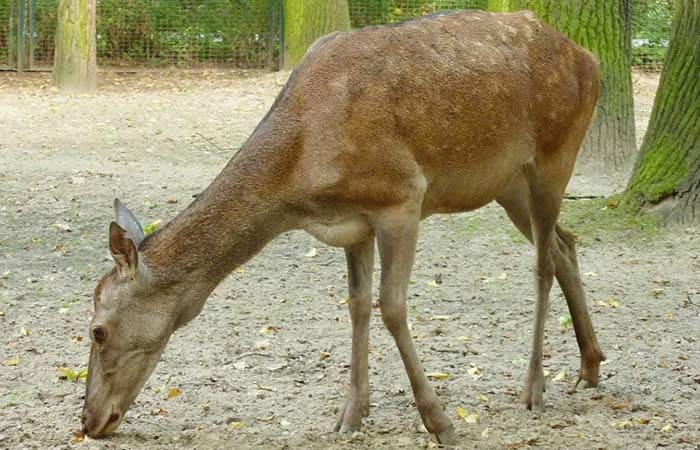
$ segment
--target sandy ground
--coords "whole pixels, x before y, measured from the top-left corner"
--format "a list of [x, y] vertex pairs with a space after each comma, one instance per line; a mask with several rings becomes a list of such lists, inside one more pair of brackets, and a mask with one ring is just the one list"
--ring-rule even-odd
[[[113, 197], [120, 197], [145, 223], [172, 218], [215, 176], [265, 113], [284, 80], [284, 74], [214, 72], [196, 73], [105, 75], [98, 95], [62, 96], [51, 90], [46, 74], [0, 75], [0, 448], [161, 449], [260, 448], [348, 449], [353, 448], [424, 448], [434, 446], [422, 428], [398, 354], [375, 311], [371, 340], [372, 411], [361, 432], [344, 435], [331, 432], [349, 375], [350, 325], [346, 307], [345, 264], [342, 250], [326, 247], [301, 232], [283, 235], [219, 286], [198, 319], [175, 334], [159, 365], [116, 435], [106, 439], [71, 442], [71, 431], [78, 428], [84, 383], [60, 379], [60, 366], [78, 370], [86, 368], [92, 288], [110, 264], [106, 233]], [[599, 389], [566, 394], [578, 370], [578, 351], [562, 295], [555, 287], [547, 330], [545, 364], [548, 375], [545, 412], [538, 418], [521, 406], [517, 398], [529, 353], [534, 291], [531, 283], [532, 250], [495, 205], [469, 214], [429, 218], [423, 225], [410, 294], [411, 325], [427, 372], [449, 373], [449, 379], [433, 381], [456, 425], [462, 448], [698, 448], [700, 444], [700, 286], [700, 237], [696, 228], [658, 231], [591, 222], [606, 215], [603, 204], [579, 200], [565, 203], [563, 218], [580, 237], [580, 263], [599, 340], [607, 356]], [[636, 74], [635, 89], [640, 138], [652, 107], [656, 76]], [[571, 186], [576, 193], [612, 191], [616, 186], [578, 172]], [[457, 407], [467, 410], [475, 424], [458, 419]], [[166, 399], [174, 387], [182, 394]]]

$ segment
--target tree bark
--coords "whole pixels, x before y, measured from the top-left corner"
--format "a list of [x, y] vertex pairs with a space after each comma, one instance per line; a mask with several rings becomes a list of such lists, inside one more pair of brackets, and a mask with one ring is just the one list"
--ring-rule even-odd
[[96, 89], [96, 39], [95, 28], [96, 0], [60, 0], [58, 6], [58, 19], [56, 32], [53, 77], [55, 85], [63, 91], [90, 91]]
[[284, 5], [284, 69], [292, 69], [300, 62], [309, 46], [318, 38], [334, 31], [350, 30], [350, 22], [348, 0], [285, 0]]
[[629, 170], [636, 150], [632, 86], [631, 77], [630, 0], [489, 0], [489, 9], [497, 11], [529, 9], [543, 20], [595, 54], [601, 65], [601, 90], [593, 121], [583, 144], [580, 160], [595, 169], [609, 173]]
[[657, 212], [668, 222], [681, 223], [700, 223], [700, 0], [678, 0], [677, 8], [668, 52], [664, 64], [648, 128], [624, 197], [625, 203], [632, 206], [634, 210], [642, 209]]

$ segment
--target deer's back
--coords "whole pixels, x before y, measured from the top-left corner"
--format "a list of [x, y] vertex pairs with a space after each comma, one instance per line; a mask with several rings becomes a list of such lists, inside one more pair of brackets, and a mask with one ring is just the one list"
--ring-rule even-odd
[[592, 56], [559, 33], [538, 21], [531, 13], [493, 14], [478, 12], [460, 12], [429, 17], [394, 26], [380, 26], [331, 35], [314, 44], [276, 102], [271, 114], [287, 124], [286, 128], [293, 136], [297, 181], [321, 201], [380, 206], [402, 201], [402, 195], [409, 193], [418, 173], [426, 180], [425, 213], [474, 209], [492, 200], [524, 162], [533, 157], [535, 151], [556, 152], [571, 122], [585, 108], [591, 108], [597, 94], [597, 66]]

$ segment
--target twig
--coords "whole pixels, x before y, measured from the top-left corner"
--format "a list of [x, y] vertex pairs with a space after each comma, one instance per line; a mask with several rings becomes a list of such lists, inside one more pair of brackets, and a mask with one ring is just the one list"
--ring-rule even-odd
[[607, 197], [603, 195], [566, 195], [564, 198], [568, 200], [590, 199], [594, 199], [605, 198]]
[[247, 352], [249, 353], [244, 353], [239, 355], [234, 359], [238, 360], [249, 356], [256, 356], [267, 357], [271, 358], [275, 356], [267, 354], [262, 353], [252, 352]]
[[218, 150], [222, 152], [227, 152], [235, 149], [233, 148], [223, 148], [218, 145], [210, 139], [205, 136], [199, 132], [194, 133], [199, 136], [208, 143], [214, 147]]

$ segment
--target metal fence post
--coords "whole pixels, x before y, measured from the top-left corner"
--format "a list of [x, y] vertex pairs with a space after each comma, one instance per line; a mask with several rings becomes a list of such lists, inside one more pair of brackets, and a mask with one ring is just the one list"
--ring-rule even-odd
[[29, 13], [29, 49], [28, 68], [31, 69], [34, 65], [34, 61], [36, 42], [36, 0], [30, 0], [28, 15]]
[[280, 69], [284, 68], [285, 41], [285, 32], [284, 1], [286, 0], [279, 0], [279, 53], [279, 57], [278, 68]]
[[22, 72], [24, 67], [24, 54], [25, 12], [25, 0], [18, 0], [18, 10], [17, 21], [18, 25], [17, 30], [18, 30], [17, 39], [17, 72]]

